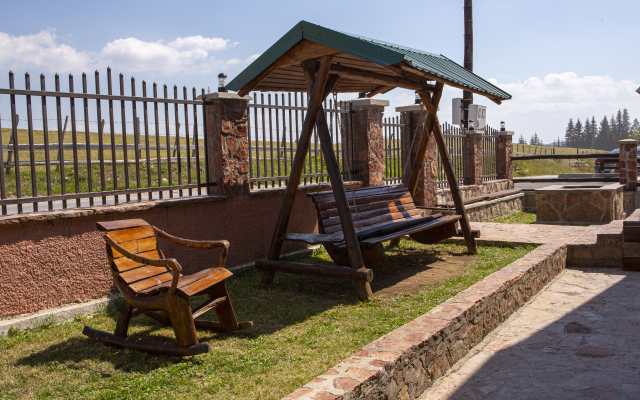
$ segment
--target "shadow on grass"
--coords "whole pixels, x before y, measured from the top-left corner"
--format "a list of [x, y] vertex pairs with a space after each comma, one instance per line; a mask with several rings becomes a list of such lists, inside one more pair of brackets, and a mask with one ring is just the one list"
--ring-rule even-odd
[[[302, 322], [337, 306], [358, 304], [358, 300], [353, 283], [347, 280], [318, 278], [306, 276], [277, 273], [274, 282], [266, 288], [260, 288], [261, 271], [250, 270], [237, 274], [225, 281], [230, 295], [238, 321], [254, 321], [254, 326], [246, 330], [229, 333], [222, 333], [198, 330], [199, 342], [215, 345], [220, 341], [235, 340], [253, 342], [262, 336], [271, 335], [285, 328]], [[78, 333], [68, 339], [18, 360], [16, 364], [29, 366], [67, 364], [71, 365], [90, 361], [98, 364], [106, 362], [117, 372], [146, 372], [171, 364], [198, 362], [198, 357], [181, 358], [150, 354], [134, 350], [125, 350], [107, 346], [92, 339], [82, 336]], [[453, 249], [444, 253], [417, 245], [409, 245], [387, 251], [388, 256], [383, 262], [372, 267], [374, 274], [374, 291], [393, 285], [431, 268], [429, 264], [445, 260], [444, 256], [462, 258], [466, 256], [460, 249]], [[176, 342], [172, 328], [161, 324], [145, 316], [132, 319], [129, 332], [129, 338], [167, 342]], [[84, 321], [87, 325], [109, 332], [114, 331], [118, 308], [114, 307], [105, 316]], [[301, 255], [286, 258], [299, 262], [322, 264], [333, 264], [324, 249], [311, 254]], [[215, 312], [210, 311], [199, 318], [215, 320]], [[192, 299], [192, 307], [203, 301], [204, 297], [199, 296]], [[224, 357], [224, 350], [216, 349], [215, 357]]]

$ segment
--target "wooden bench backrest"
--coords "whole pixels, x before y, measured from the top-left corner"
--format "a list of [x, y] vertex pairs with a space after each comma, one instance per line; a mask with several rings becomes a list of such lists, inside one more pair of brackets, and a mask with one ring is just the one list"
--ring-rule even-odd
[[[157, 238], [152, 226], [145, 221], [140, 219], [101, 222], [97, 223], [98, 229], [105, 232], [113, 241], [132, 253], [151, 259], [161, 259], [163, 256], [158, 246]], [[124, 283], [133, 291], [139, 294], [148, 295], [153, 293], [153, 288], [157, 285], [171, 281], [173, 276], [169, 268], [152, 266], [139, 263], [122, 256], [118, 251], [107, 245], [107, 253], [112, 269], [119, 280]]]
[[[413, 199], [406, 186], [381, 186], [349, 190], [347, 190], [347, 197], [352, 215], [353, 222], [356, 229], [391, 221], [419, 217], [420, 214], [414, 203]], [[318, 217], [320, 232], [329, 234], [342, 231], [335, 198], [331, 190], [317, 193], [308, 193], [316, 207]]]

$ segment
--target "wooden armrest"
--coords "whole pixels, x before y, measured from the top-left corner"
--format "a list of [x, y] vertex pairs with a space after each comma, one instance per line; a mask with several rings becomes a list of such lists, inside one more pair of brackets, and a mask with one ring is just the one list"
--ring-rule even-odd
[[113, 241], [109, 236], [105, 235], [104, 238], [107, 243], [125, 257], [134, 261], [137, 262], [148, 265], [162, 267], [169, 267], [173, 272], [173, 278], [169, 293], [174, 294], [177, 287], [182, 268], [175, 258], [163, 259], [153, 259], [134, 254], [125, 249]]
[[153, 226], [152, 227], [158, 236], [174, 244], [186, 247], [204, 249], [210, 249], [219, 247], [223, 247], [219, 263], [219, 267], [224, 267], [230, 244], [227, 240], [191, 240], [177, 237], [169, 234]]

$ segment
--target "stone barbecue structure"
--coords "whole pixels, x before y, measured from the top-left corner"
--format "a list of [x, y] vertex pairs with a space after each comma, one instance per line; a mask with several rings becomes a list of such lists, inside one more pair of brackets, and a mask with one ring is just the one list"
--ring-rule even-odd
[[537, 223], [550, 224], [588, 225], [596, 223], [606, 223], [624, 218], [623, 203], [623, 193], [624, 185], [616, 183], [612, 184], [595, 183], [584, 185], [553, 185], [535, 190], [536, 203]]

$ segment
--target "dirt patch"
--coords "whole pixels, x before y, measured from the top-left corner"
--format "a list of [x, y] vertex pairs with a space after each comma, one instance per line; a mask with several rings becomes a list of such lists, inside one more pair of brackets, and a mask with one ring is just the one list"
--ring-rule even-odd
[[[405, 293], [422, 290], [427, 286], [444, 281], [463, 272], [466, 267], [475, 261], [475, 257], [464, 254], [436, 254], [425, 251], [424, 258], [417, 263], [415, 254], [399, 254], [389, 255], [385, 262], [371, 267], [374, 273], [374, 280], [370, 283], [374, 295], [388, 298], [395, 297]], [[403, 262], [410, 257], [412, 262]]]

